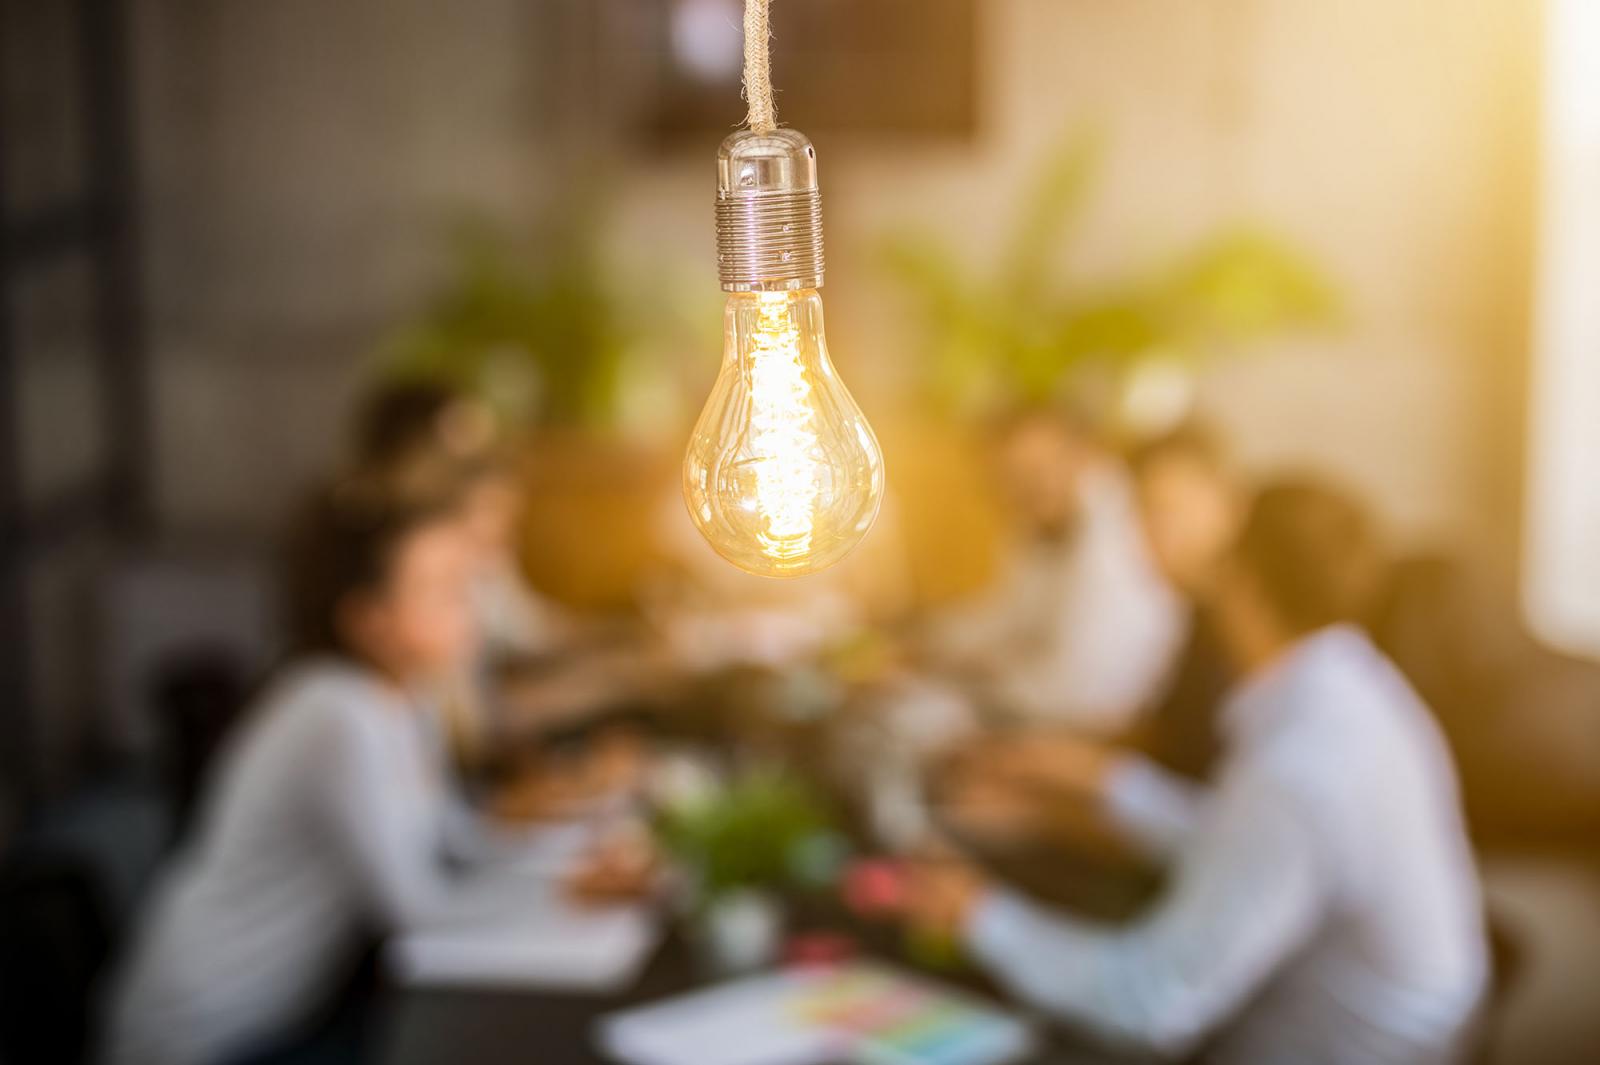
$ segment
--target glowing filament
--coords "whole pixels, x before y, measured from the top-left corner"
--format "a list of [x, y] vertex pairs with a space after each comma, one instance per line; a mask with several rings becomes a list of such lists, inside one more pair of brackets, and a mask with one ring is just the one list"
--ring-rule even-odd
[[813, 530], [813, 516], [820, 488], [818, 446], [810, 400], [811, 386], [805, 376], [798, 330], [791, 314], [786, 293], [761, 293], [757, 327], [751, 337], [750, 379], [751, 401], [751, 442], [756, 508], [766, 527], [759, 535], [763, 552], [773, 558], [792, 558], [809, 552]]

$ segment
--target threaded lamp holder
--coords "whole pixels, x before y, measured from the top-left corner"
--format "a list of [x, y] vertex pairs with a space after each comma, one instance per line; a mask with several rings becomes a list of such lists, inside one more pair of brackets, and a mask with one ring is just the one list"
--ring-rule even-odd
[[719, 149], [717, 198], [715, 208], [718, 264], [721, 287], [728, 292], [781, 291], [821, 288], [824, 272], [821, 206], [814, 147], [806, 136], [788, 128], [762, 132], [742, 130], [726, 138]]

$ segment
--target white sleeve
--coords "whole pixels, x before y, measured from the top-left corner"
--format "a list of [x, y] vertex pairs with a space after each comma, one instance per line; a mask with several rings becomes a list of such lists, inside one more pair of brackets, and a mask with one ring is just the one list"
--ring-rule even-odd
[[996, 893], [981, 903], [967, 929], [970, 946], [985, 966], [1022, 999], [1109, 1038], [1173, 1055], [1187, 1052], [1238, 1009], [1315, 930], [1325, 902], [1311, 830], [1285, 798], [1247, 786], [1222, 797], [1180, 865], [1172, 891], [1149, 916], [1124, 929], [1107, 929], [1049, 913], [1010, 894]]
[[1107, 778], [1103, 793], [1105, 809], [1123, 830], [1153, 857], [1172, 857], [1194, 832], [1207, 789], [1169, 771], [1141, 755], [1129, 754], [1119, 759]]
[[1046, 717], [1096, 735], [1108, 736], [1124, 730], [1155, 697], [1182, 644], [1184, 610], [1180, 599], [1151, 562], [1128, 478], [1121, 470], [1108, 465], [1088, 471], [1079, 485], [1081, 519], [1053, 608], [1053, 642], [1029, 660], [1028, 676], [1017, 676], [1017, 692]]
[[540, 596], [522, 575], [514, 559], [505, 558], [475, 581], [473, 591], [483, 643], [490, 654], [530, 655], [547, 653], [557, 649], [566, 622], [555, 605]]
[[508, 867], [526, 871], [538, 870], [548, 878], [561, 878], [576, 869], [587, 851], [603, 839], [607, 829], [614, 829], [625, 823], [627, 807], [621, 803], [576, 822], [540, 823], [501, 822], [477, 810], [458, 793], [453, 792], [446, 798], [441, 851], [463, 873], [461, 877], [497, 873]]
[[929, 633], [931, 643], [946, 664], [962, 668], [977, 666], [990, 667], [1020, 659], [1019, 645], [1028, 642], [1028, 631], [1036, 621], [1037, 576], [1022, 558], [1005, 561], [993, 582], [975, 597], [953, 606], [933, 619]]

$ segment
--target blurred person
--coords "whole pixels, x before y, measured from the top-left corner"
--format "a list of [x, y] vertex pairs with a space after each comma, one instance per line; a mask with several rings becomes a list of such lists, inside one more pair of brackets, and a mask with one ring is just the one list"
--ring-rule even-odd
[[[351, 454], [356, 468], [386, 481], [394, 492], [425, 495], [448, 491], [458, 497], [461, 521], [470, 549], [470, 601], [479, 635], [479, 656], [465, 672], [449, 680], [438, 701], [454, 758], [468, 777], [482, 771], [503, 746], [569, 726], [602, 709], [623, 702], [655, 676], [654, 660], [647, 649], [619, 644], [615, 633], [584, 625], [541, 594], [527, 580], [517, 554], [517, 533], [523, 518], [524, 496], [515, 465], [504, 454], [494, 417], [482, 403], [446, 383], [403, 381], [381, 384], [359, 405]], [[546, 759], [538, 781], [515, 778], [497, 807], [502, 814], [534, 817], [586, 801], [578, 792], [554, 802], [561, 776], [584, 791], [601, 777], [581, 765], [556, 774]], [[600, 760], [615, 767], [621, 760], [607, 755]]]
[[1233, 545], [1244, 510], [1245, 492], [1219, 440], [1204, 426], [1190, 423], [1139, 445], [1130, 456], [1142, 530], [1162, 577], [1183, 597], [1183, 644], [1150, 706], [1128, 727], [1105, 742], [1062, 730], [1030, 730], [1014, 736], [991, 736], [967, 747], [946, 774], [965, 792], [990, 795], [991, 830], [1022, 836], [1024, 826], [1004, 824], [1007, 810], [1027, 820], [1033, 808], [1031, 803], [1008, 803], [1003, 793], [1023, 783], [1095, 803], [1107, 798], [1100, 791], [1117, 761], [1143, 758], [1168, 771], [1198, 782], [1210, 778], [1221, 752], [1216, 716], [1234, 675], [1206, 600]]
[[654, 526], [663, 559], [646, 592], [645, 605], [682, 668], [701, 673], [748, 666], [777, 669], [809, 664], [839, 648], [873, 637], [877, 626], [898, 620], [908, 612], [911, 598], [911, 576], [898, 506], [892, 493], [886, 495], [873, 526], [861, 544], [837, 564], [819, 573], [779, 580], [749, 573], [724, 560], [694, 526], [677, 483], [656, 505]]
[[486, 405], [459, 389], [441, 382], [417, 379], [403, 379], [382, 383], [362, 398], [354, 418], [351, 449], [355, 465], [370, 468], [394, 464], [420, 453], [440, 452], [460, 460], [476, 456], [492, 448], [497, 438], [496, 418]]
[[525, 576], [517, 555], [516, 534], [522, 518], [523, 497], [521, 488], [505, 460], [486, 456], [473, 462], [462, 463], [457, 475], [461, 483], [463, 521], [473, 549], [475, 562], [470, 585], [475, 616], [481, 628], [484, 653], [491, 658], [508, 658], [549, 652], [572, 640], [575, 626], [553, 605], [537, 594]]
[[[401, 497], [372, 482], [349, 478], [317, 495], [291, 544], [289, 601], [297, 654], [262, 696], [213, 776], [196, 830], [164, 876], [114, 989], [106, 1058], [117, 1065], [206, 1065], [243, 1059], [291, 1038], [336, 991], [367, 938], [461, 917], [454, 903], [470, 877], [454, 876], [445, 857], [481, 855], [482, 842], [451, 801], [430, 697], [438, 683], [473, 657], [477, 641], [466, 587], [473, 554], [452, 500]], [[481, 913], [489, 921], [512, 915]]]
[[1207, 1060], [1238, 1062], [1434, 1063], [1459, 1060], [1489, 976], [1480, 894], [1448, 753], [1427, 709], [1394, 668], [1350, 622], [1370, 599], [1382, 567], [1365, 512], [1341, 495], [1309, 483], [1283, 481], [1260, 493], [1211, 594], [1220, 632], [1242, 675], [1222, 714], [1229, 749], [1214, 790], [1198, 790], [1144, 763], [1131, 772], [1121, 816], [1147, 847], [1176, 855], [1176, 874], [1164, 897], [1139, 919], [1119, 929], [1077, 921], [993, 886], [962, 861], [942, 860], [922, 866], [909, 897], [915, 920], [929, 929], [960, 937], [994, 977], [1026, 1000], [1109, 1038], [1180, 1056], [1203, 1048]]
[[480, 636], [480, 651], [470, 677], [458, 678], [446, 701], [453, 746], [465, 767], [480, 765], [496, 741], [530, 738], [573, 725], [596, 712], [626, 700], [650, 675], [652, 664], [645, 653], [597, 627], [584, 626], [538, 596], [524, 576], [516, 551], [515, 535], [521, 520], [522, 497], [520, 487], [505, 461], [489, 456], [450, 464], [440, 474], [459, 496], [461, 520], [470, 550], [469, 599]]
[[356, 413], [352, 452], [352, 467], [392, 479], [401, 491], [413, 483], [423, 492], [433, 490], [441, 480], [458, 480], [464, 522], [476, 550], [472, 584], [474, 605], [486, 654], [530, 654], [549, 650], [564, 640], [568, 622], [554, 605], [537, 594], [523, 576], [516, 558], [515, 532], [521, 516], [521, 490], [510, 467], [499, 454], [498, 430], [491, 410], [462, 391], [440, 382], [402, 380], [381, 385], [363, 400]]
[[[1215, 516], [1217, 498], [1232, 492], [1217, 452], [1186, 436], [1148, 454], [1136, 492], [1119, 460], [1068, 414], [1040, 407], [1013, 414], [999, 425], [994, 440], [998, 469], [1024, 542], [1010, 570], [978, 604], [936, 620], [923, 654], [925, 668], [886, 679], [859, 701], [858, 721], [839, 747], [854, 764], [879, 841], [902, 850], [935, 827], [928, 808], [929, 791], [948, 791], [953, 780], [970, 800], [986, 790], [981, 778], [1046, 767], [1051, 788], [1066, 789], [1079, 766], [1083, 801], [1092, 803], [1105, 742], [1139, 742], [1197, 773], [1211, 761], [1210, 720], [1220, 690], [1213, 642], [1192, 636], [1174, 673], [1173, 655], [1187, 622], [1178, 590], [1191, 581], [1203, 549], [1231, 531]], [[967, 825], [995, 844], [1023, 844], [1031, 833], [1033, 805], [995, 792], [983, 826]], [[1097, 869], [1107, 836], [1092, 815], [1073, 818], [1088, 865]], [[1139, 525], [1140, 509], [1150, 518], [1149, 496], [1159, 501], [1157, 516], [1166, 527], [1198, 520], [1199, 536], [1180, 528], [1146, 544]], [[1170, 584], [1157, 566], [1166, 559], [1153, 546], [1169, 546], [1177, 570]], [[998, 709], [1003, 727], [984, 730], [982, 716]]]
[[1153, 696], [1171, 664], [1182, 633], [1180, 600], [1158, 573], [1139, 528], [1134, 494], [1124, 465], [1083, 423], [1060, 411], [1037, 406], [1011, 415], [996, 432], [994, 447], [996, 475], [1016, 531], [1015, 558], [980, 600], [937, 621], [929, 635], [926, 657], [937, 669], [957, 675], [1006, 718], [1030, 724], [1064, 725], [1103, 735], [1124, 727]]
[[1123, 743], [1167, 770], [1197, 780], [1208, 780], [1216, 766], [1221, 748], [1216, 719], [1222, 699], [1235, 677], [1206, 601], [1236, 540], [1244, 515], [1248, 494], [1227, 450], [1211, 428], [1192, 422], [1136, 447], [1130, 460], [1136, 485], [1142, 529], [1159, 571], [1184, 600], [1184, 641], [1154, 703], [1123, 738]]
[[1209, 425], [1191, 421], [1135, 446], [1128, 459], [1135, 483], [1142, 528], [1153, 559], [1164, 577], [1194, 603], [1201, 599], [1219, 576], [1219, 564], [1232, 547], [1248, 500], [1226, 446]]
[[677, 485], [658, 505], [656, 526], [666, 561], [650, 591], [648, 608], [679, 671], [700, 681], [689, 700], [700, 711], [710, 709], [713, 731], [733, 736], [740, 746], [806, 762], [825, 776], [831, 788], [855, 802], [878, 843], [896, 850], [921, 839], [927, 829], [918, 790], [923, 760], [954, 736], [969, 734], [976, 725], [969, 702], [941, 679], [908, 671], [891, 629], [909, 616], [913, 584], [899, 501], [887, 493], [872, 529], [860, 545], [837, 564], [821, 572], [782, 581], [745, 572], [720, 557], [692, 523]]

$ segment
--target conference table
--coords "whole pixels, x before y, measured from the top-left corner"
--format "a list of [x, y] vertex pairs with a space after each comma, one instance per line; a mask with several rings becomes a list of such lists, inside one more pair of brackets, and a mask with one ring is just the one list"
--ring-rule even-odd
[[[598, 1024], [607, 1014], [713, 986], [683, 934], [670, 930], [634, 984], [614, 994], [581, 994], [485, 987], [387, 988], [380, 998], [376, 1061], [381, 1065], [619, 1065], [600, 1051], [596, 1038]], [[1036, 895], [1100, 919], [1117, 920], [1138, 911], [1160, 886], [1157, 880], [1120, 866], [1108, 870], [1098, 852], [1073, 856], [1056, 851], [1047, 860], [1021, 854], [995, 860], [1011, 881], [1029, 886]], [[847, 938], [865, 960], [882, 962], [976, 997], [1009, 1012], [1023, 1012], [974, 969], [957, 964], [930, 971], [909, 956], [896, 926], [859, 921], [834, 904], [797, 907], [797, 928]], [[1124, 1063], [1141, 1059], [1113, 1055], [1080, 1036], [1036, 1018], [1039, 1050], [1020, 1065], [1079, 1065], [1090, 1062]]]
[[[696, 971], [691, 952], [679, 939], [670, 936], [635, 984], [619, 994], [583, 995], [497, 989], [395, 989], [385, 994], [380, 1012], [377, 1061], [381, 1065], [620, 1065], [600, 1050], [595, 1035], [600, 1019], [613, 1011], [649, 1003], [709, 985]], [[1128, 1062], [1067, 1033], [1041, 1025], [1040, 1048], [1017, 1065], [1084, 1065], [1091, 1062]], [[1007, 1007], [985, 988], [977, 989], [973, 976], [940, 973], [927, 976]]]
[[[569, 993], [499, 987], [387, 987], [381, 990], [372, 1059], [380, 1065], [620, 1065], [601, 1052], [596, 1036], [601, 1019], [617, 1011], [653, 1003], [713, 986], [681, 931], [669, 931], [633, 985], [613, 994]], [[1141, 911], [1161, 888], [1161, 873], [1107, 846], [1105, 832], [1085, 822], [1081, 847], [1057, 840], [1045, 851], [984, 855], [991, 874], [1024, 889], [1044, 901], [1097, 920], [1116, 922]], [[966, 993], [1011, 1013], [1025, 1013], [972, 968], [926, 970], [906, 954], [898, 927], [859, 921], [837, 906], [796, 906], [791, 930], [824, 933], [853, 942], [860, 958], [887, 964]], [[1039, 1050], [1019, 1065], [1070, 1065], [1145, 1060], [1113, 1055], [1080, 1036], [1035, 1017]], [[730, 716], [749, 729], [755, 699], [744, 685], [723, 682], [719, 687], [735, 694], [736, 713], [705, 715], [714, 720]], [[785, 735], [782, 745], [785, 750], [806, 749], [803, 737]], [[691, 704], [716, 707], [716, 701], [703, 692]]]

